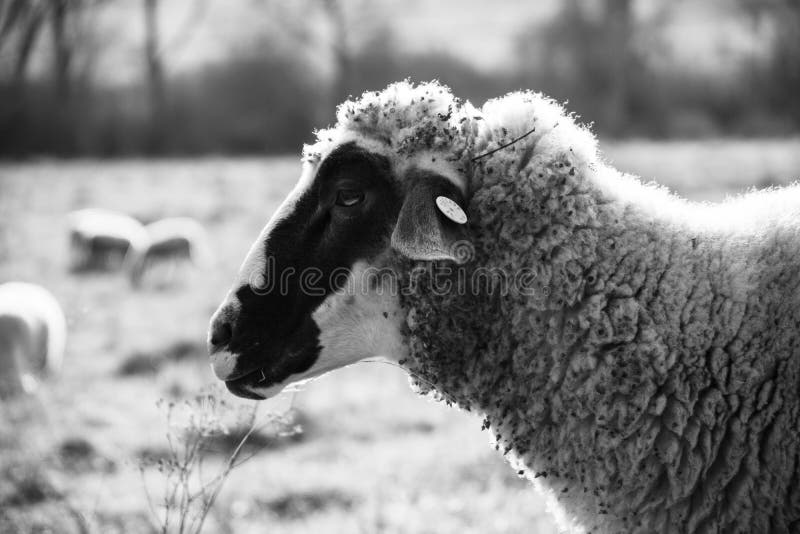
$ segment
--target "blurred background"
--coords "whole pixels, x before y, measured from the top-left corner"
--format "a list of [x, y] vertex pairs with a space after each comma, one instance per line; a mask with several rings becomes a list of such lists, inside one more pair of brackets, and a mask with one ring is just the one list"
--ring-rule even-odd
[[543, 0], [533, 5], [523, 0], [507, 0], [491, 4], [477, 1], [367, 0], [240, 0], [222, 3], [205, 0], [4, 0], [0, 5], [0, 154], [7, 156], [54, 155], [107, 157], [144, 154], [273, 153], [295, 152], [313, 129], [331, 121], [335, 105], [347, 97], [407, 77], [418, 80], [436, 78], [451, 86], [456, 94], [477, 103], [519, 88], [536, 88], [564, 102], [603, 136], [656, 138], [726, 136], [775, 136], [796, 133], [800, 125], [798, 57], [800, 53], [800, 7], [791, 0], [712, 0], [704, 2], [645, 0]]
[[[438, 79], [478, 106], [489, 98], [522, 88], [544, 91], [594, 126], [606, 159], [619, 168], [656, 181], [693, 200], [715, 201], [749, 189], [788, 184], [800, 178], [800, 6], [793, 0], [499, 0], [491, 3], [474, 0], [292, 0], [0, 0], [0, 283], [18, 280], [39, 284], [54, 294], [66, 316], [68, 337], [61, 371], [21, 394], [0, 398], [0, 532], [162, 532], [172, 453], [167, 434], [181, 438], [183, 430], [167, 424], [161, 400], [202, 412], [195, 395], [213, 382], [204, 348], [207, 321], [225, 294], [249, 246], [298, 177], [300, 146], [333, 120], [336, 103], [393, 81]], [[289, 426], [259, 423], [251, 437], [246, 463], [232, 471], [207, 519], [204, 532], [556, 533], [543, 499], [491, 450], [480, 419], [414, 396], [402, 371], [382, 364], [358, 364], [257, 407], [258, 422], [281, 414]], [[235, 414], [255, 408], [222, 392], [213, 394], [229, 402], [224, 433], [210, 433], [202, 448], [210, 478], [225, 462], [252, 424]], [[141, 235], [162, 245], [136, 277], [114, 247]], [[98, 217], [74, 214], [85, 207], [108, 210]]]

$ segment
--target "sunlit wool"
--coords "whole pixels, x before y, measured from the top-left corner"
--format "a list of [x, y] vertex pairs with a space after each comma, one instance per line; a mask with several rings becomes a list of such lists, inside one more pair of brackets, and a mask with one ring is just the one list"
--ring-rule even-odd
[[126, 258], [126, 268], [130, 277], [131, 283], [135, 286], [141, 285], [148, 272], [156, 266], [166, 264], [174, 268], [179, 261], [198, 266], [204, 265], [209, 260], [210, 256], [207, 234], [202, 225], [195, 219], [188, 217], [170, 217], [155, 221], [145, 226], [146, 238], [142, 245], [133, 248]]
[[[402, 296], [410, 354], [403, 361], [419, 390], [483, 415], [499, 449], [526, 476], [548, 494], [564, 526], [581, 532], [790, 532], [800, 525], [799, 449], [800, 311], [797, 294], [800, 275], [800, 193], [797, 188], [748, 195], [714, 207], [690, 203], [609, 167], [599, 156], [594, 137], [554, 102], [536, 93], [515, 93], [487, 102], [480, 111], [453, 98], [447, 89], [433, 83], [416, 87], [401, 82], [340, 106], [336, 127], [319, 132], [319, 143], [306, 148], [305, 157], [314, 162], [349, 138], [388, 156], [399, 169], [419, 158], [445, 161], [468, 190], [469, 233], [475, 256], [464, 269], [491, 268], [510, 274], [529, 268], [537, 275], [524, 291], [511, 285], [505, 293], [435, 292], [419, 277], [416, 291]], [[477, 162], [470, 160], [535, 128], [534, 134]], [[429, 265], [397, 258], [393, 264], [404, 274]]]
[[18, 282], [0, 283], [0, 398], [7, 397], [24, 392], [32, 392], [43, 375], [57, 373], [61, 367], [65, 348], [66, 334], [66, 321], [62, 310], [55, 298], [46, 289], [33, 284]]
[[126, 254], [144, 249], [148, 241], [146, 229], [139, 221], [125, 214], [100, 208], [87, 208], [71, 212], [68, 216], [68, 222], [70, 234], [70, 249], [72, 269], [82, 269], [111, 268], [121, 265]]

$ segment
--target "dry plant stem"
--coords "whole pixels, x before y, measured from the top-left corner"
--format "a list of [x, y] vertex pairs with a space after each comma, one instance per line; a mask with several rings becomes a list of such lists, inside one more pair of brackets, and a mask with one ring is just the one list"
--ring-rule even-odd
[[[207, 516], [220, 492], [224, 482], [232, 470], [244, 461], [238, 461], [245, 444], [255, 431], [268, 423], [256, 426], [257, 404], [253, 404], [244, 419], [247, 431], [225, 463], [223, 469], [210, 482], [205, 482], [204, 471], [205, 455], [210, 449], [205, 445], [221, 432], [227, 433], [224, 427], [220, 426], [220, 411], [226, 403], [217, 404], [215, 396], [199, 397], [200, 406], [196, 406], [187, 402], [188, 423], [182, 436], [175, 435], [174, 424], [174, 404], [170, 403], [166, 408], [167, 431], [166, 436], [169, 457], [158, 461], [158, 471], [164, 476], [163, 513], [159, 514], [155, 506], [144, 475], [145, 466], [140, 464], [140, 471], [149, 508], [159, 531], [163, 534], [181, 534], [201, 532]], [[205, 402], [210, 403], [210, 407], [201, 405]]]
[[[255, 447], [254, 451], [243, 457], [244, 446], [254, 433], [270, 425], [277, 425], [277, 430], [281, 435], [294, 433], [297, 427], [289, 428], [286, 433], [285, 421], [281, 415], [268, 413], [265, 422], [258, 417], [259, 402], [235, 408], [214, 394], [195, 395], [194, 400], [185, 400], [183, 406], [187, 419], [180, 418], [177, 425], [175, 418], [175, 403], [167, 403], [165, 412], [167, 424], [166, 438], [168, 446], [167, 458], [160, 459], [156, 463], [164, 485], [162, 513], [152, 499], [144, 474], [147, 464], [140, 464], [140, 472], [154, 526], [161, 534], [198, 534], [202, 531], [206, 521], [231, 471], [254, 457], [269, 445]], [[224, 461], [219, 471], [208, 482], [205, 477], [207, 454], [215, 452], [210, 445], [217, 437], [230, 434], [223, 421], [230, 415], [235, 415], [237, 428], [245, 432], [230, 455]]]
[[195, 464], [199, 465], [203, 458], [198, 456], [199, 445], [203, 441], [203, 437], [194, 440], [190, 449], [187, 441], [186, 448], [189, 450], [188, 457], [189, 458], [186, 470], [181, 472], [183, 485], [182, 498], [181, 519], [179, 532], [184, 532], [185, 521], [189, 514], [190, 510], [190, 506], [192, 502], [190, 490], [190, 481], [191, 475], [194, 470], [193, 468]]
[[[170, 482], [172, 478], [172, 471], [170, 471], [165, 482], [167, 486], [164, 497], [164, 503], [165, 515], [162, 527], [162, 534], [167, 534], [170, 521], [170, 513], [173, 508], [172, 504], [174, 501], [178, 487], [175, 485], [170, 486]], [[172, 407], [169, 406], [167, 416], [167, 426], [168, 430], [166, 436], [170, 453], [170, 460], [178, 458], [178, 454], [174, 443], [172, 439], [172, 434], [170, 430], [172, 423]], [[172, 493], [168, 492], [170, 487], [172, 488]]]
[[[238, 462], [234, 463], [231, 468], [224, 470], [213, 477], [210, 481], [205, 484], [201, 485], [200, 489], [192, 495], [192, 499], [205, 496], [208, 489], [226, 475], [229, 470], [232, 470], [237, 468], [245, 463], [267, 447], [267, 445], [263, 445], [255, 450], [255, 451]], [[253, 431], [264, 428], [266, 424], [253, 429]], [[246, 435], [241, 443], [243, 445], [247, 437]]]
[[481, 154], [471, 159], [472, 162], [474, 162], [491, 155], [512, 145], [518, 142], [536, 131], [535, 127], [530, 130], [514, 139], [506, 143], [499, 146], [498, 147], [483, 154]]
[[201, 530], [208, 513], [220, 492], [228, 475], [236, 465], [236, 461], [240, 454], [246, 442], [256, 429], [254, 424], [257, 405], [254, 405], [250, 421], [249, 429], [239, 442], [236, 448], [229, 458], [218, 482], [211, 495], [208, 499], [204, 499], [203, 506], [199, 519], [199, 523], [196, 532]]
[[153, 526], [159, 524], [159, 518], [154, 506], [151, 494], [148, 488], [145, 477], [145, 469], [143, 465], [139, 466], [140, 475], [146, 498], [147, 502], [148, 508], [152, 516]]

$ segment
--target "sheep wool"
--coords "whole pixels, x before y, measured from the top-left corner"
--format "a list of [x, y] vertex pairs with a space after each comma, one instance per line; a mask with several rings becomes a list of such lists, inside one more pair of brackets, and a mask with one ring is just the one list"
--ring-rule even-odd
[[[390, 155], [397, 169], [418, 155], [445, 160], [468, 180], [468, 250], [469, 261], [456, 268], [447, 262], [415, 262], [396, 256], [391, 260], [403, 277], [400, 299], [407, 316], [408, 357], [403, 361], [417, 390], [481, 415], [499, 450], [547, 496], [564, 529], [577, 532], [792, 532], [800, 531], [800, 401], [800, 305], [800, 191], [797, 187], [751, 194], [715, 206], [690, 203], [613, 169], [600, 158], [594, 137], [556, 103], [537, 93], [515, 93], [487, 102], [479, 111], [435, 83], [413, 86], [406, 81], [340, 106], [335, 127], [319, 132], [319, 143], [306, 149], [306, 158], [317, 161], [333, 146], [351, 137]], [[532, 135], [474, 162], [470, 160], [534, 130]]]
[[60, 370], [64, 354], [67, 331], [66, 319], [61, 307], [53, 295], [43, 287], [33, 284], [21, 282], [7, 282], [0, 285], [0, 398], [10, 397], [23, 392], [29, 393], [34, 392], [42, 376], [57, 374]]

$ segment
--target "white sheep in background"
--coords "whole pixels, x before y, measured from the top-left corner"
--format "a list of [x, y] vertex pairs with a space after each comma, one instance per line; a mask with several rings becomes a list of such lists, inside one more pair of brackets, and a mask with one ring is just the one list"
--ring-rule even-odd
[[66, 321], [61, 308], [51, 293], [37, 285], [19, 282], [10, 282], [0, 285], [0, 398], [7, 398], [24, 392], [29, 393], [33, 392], [43, 376], [59, 373], [62, 363], [66, 338]]
[[146, 225], [147, 245], [132, 252], [126, 260], [128, 272], [133, 287], [140, 287], [148, 279], [156, 279], [162, 283], [171, 283], [175, 282], [179, 272], [186, 272], [183, 268], [191, 266], [196, 267], [204, 265], [210, 257], [207, 235], [202, 225], [194, 219], [187, 217], [173, 217], [162, 219]]
[[113, 270], [122, 266], [126, 255], [132, 250], [138, 250], [145, 246], [148, 240], [144, 226], [137, 220], [127, 215], [109, 210], [96, 208], [88, 208], [71, 212], [68, 216], [70, 239], [70, 262], [72, 271], [101, 270]]
[[[800, 516], [800, 187], [750, 194], [719, 205], [692, 204], [613, 169], [598, 156], [595, 138], [554, 102], [537, 93], [515, 93], [488, 102], [479, 110], [458, 100], [439, 84], [400, 83], [339, 106], [336, 126], [318, 133], [318, 143], [305, 149], [305, 166], [298, 184], [253, 245], [233, 287], [212, 320], [208, 339], [213, 369], [235, 395], [265, 399], [291, 384], [378, 354], [395, 359], [409, 371], [417, 388], [482, 416], [499, 449], [548, 496], [565, 529], [580, 532], [799, 532]], [[311, 281], [291, 274], [312, 272]]]

